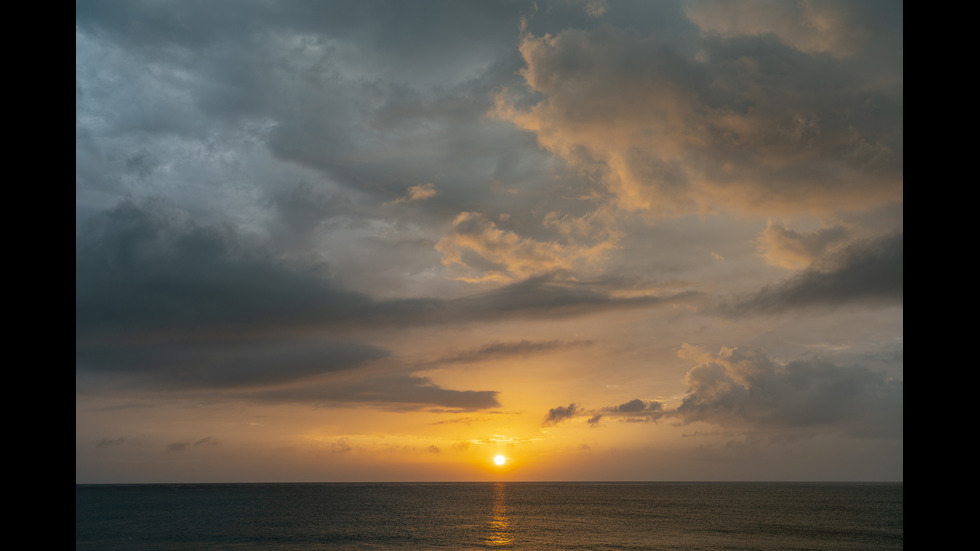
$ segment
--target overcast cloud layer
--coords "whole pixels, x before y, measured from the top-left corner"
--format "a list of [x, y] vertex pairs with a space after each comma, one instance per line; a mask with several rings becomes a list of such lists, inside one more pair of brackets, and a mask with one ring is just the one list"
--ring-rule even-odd
[[[903, 7], [901, 2], [702, 0], [653, 2], [616, 0], [171, 2], [93, 0], [76, 3], [76, 482], [469, 479], [853, 479], [903, 479]], [[500, 451], [516, 459], [513, 471], [486, 474], [473, 464]]]

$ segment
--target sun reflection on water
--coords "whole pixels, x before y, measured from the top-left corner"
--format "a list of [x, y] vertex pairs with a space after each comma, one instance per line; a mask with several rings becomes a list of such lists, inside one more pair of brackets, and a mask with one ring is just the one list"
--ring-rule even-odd
[[489, 530], [486, 539], [487, 546], [495, 547], [510, 546], [513, 542], [513, 536], [510, 530], [510, 521], [507, 511], [505, 496], [505, 487], [503, 483], [496, 483], [494, 489], [494, 503], [490, 519]]

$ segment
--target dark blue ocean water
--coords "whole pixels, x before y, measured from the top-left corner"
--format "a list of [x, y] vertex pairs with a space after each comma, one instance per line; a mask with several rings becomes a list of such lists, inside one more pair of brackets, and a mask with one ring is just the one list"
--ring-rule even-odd
[[76, 550], [217, 550], [258, 551], [453, 549], [602, 550], [884, 550], [903, 549], [903, 484], [897, 483], [514, 483], [355, 484], [305, 484], [76, 485]]

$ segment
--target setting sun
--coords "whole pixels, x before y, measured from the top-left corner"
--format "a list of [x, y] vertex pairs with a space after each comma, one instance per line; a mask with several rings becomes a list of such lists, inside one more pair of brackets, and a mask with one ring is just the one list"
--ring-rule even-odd
[[498, 465], [502, 465], [506, 462], [506, 458], [502, 455], [498, 455], [494, 457], [494, 462]]

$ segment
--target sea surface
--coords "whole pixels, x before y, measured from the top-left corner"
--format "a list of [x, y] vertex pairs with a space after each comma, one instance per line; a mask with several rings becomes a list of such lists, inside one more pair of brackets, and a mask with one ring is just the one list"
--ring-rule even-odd
[[76, 485], [76, 550], [230, 550], [243, 551], [509, 549], [534, 550], [898, 550], [903, 548], [903, 483], [501, 483], [395, 483]]

